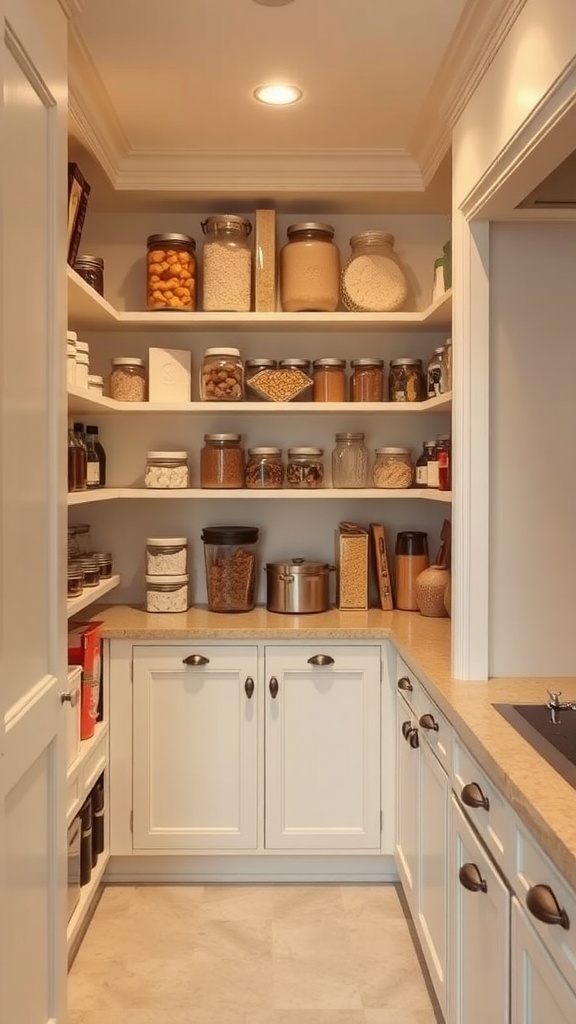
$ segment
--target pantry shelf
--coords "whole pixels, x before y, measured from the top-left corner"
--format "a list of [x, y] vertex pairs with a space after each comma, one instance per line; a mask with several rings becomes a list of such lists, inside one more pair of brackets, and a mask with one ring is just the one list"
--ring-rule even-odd
[[451, 503], [451, 492], [429, 489], [387, 489], [372, 488], [358, 489], [354, 488], [344, 489], [339, 488], [299, 489], [207, 489], [203, 488], [173, 489], [120, 488], [117, 492], [119, 499], [168, 499], [221, 500], [233, 498], [243, 500], [339, 500], [343, 499], [364, 500], [386, 500], [390, 499], [437, 501]]
[[104, 488], [75, 492], [69, 492], [67, 496], [67, 502], [69, 507], [116, 499], [118, 496], [118, 488]]
[[105, 580], [104, 580], [95, 587], [85, 588], [81, 595], [67, 600], [67, 614], [69, 618], [81, 611], [101, 598], [112, 590], [118, 587], [120, 583], [120, 575], [116, 574]]
[[180, 414], [199, 415], [222, 415], [229, 412], [238, 415], [254, 414], [277, 415], [281, 413], [296, 416], [304, 414], [374, 414], [399, 415], [449, 412], [452, 406], [452, 394], [448, 393], [417, 403], [387, 402], [250, 402], [203, 402], [173, 403], [121, 402], [108, 398], [94, 397], [79, 389], [69, 388], [68, 393], [69, 411], [75, 413], [118, 413], [132, 415]]
[[67, 930], [67, 942], [69, 954], [73, 951], [76, 943], [81, 935], [87, 919], [87, 912], [96, 896], [103, 879], [109, 859], [109, 850], [105, 849], [99, 856], [95, 867], [92, 871], [90, 881], [81, 888], [79, 901], [68, 923]]

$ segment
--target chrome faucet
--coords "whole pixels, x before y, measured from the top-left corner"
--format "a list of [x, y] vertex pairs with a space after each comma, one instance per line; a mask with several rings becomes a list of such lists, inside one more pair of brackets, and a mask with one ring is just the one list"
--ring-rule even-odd
[[549, 700], [546, 705], [551, 713], [552, 722], [555, 724], [559, 724], [560, 720], [560, 712], [566, 710], [571, 710], [576, 711], [576, 702], [562, 702], [560, 699], [562, 691], [548, 691], [549, 696]]

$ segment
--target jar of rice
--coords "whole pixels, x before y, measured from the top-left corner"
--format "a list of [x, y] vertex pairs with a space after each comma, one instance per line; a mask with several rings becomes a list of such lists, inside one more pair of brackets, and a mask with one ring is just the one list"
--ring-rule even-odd
[[351, 253], [342, 272], [341, 281], [341, 295], [344, 306], [351, 311], [381, 312], [392, 312], [401, 309], [405, 302], [408, 294], [407, 278], [394, 249], [394, 236], [381, 231], [369, 230], [352, 236], [350, 240]]

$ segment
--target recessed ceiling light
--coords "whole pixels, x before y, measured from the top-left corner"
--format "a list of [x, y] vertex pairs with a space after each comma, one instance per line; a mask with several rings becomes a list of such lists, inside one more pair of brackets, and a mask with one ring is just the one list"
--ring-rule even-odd
[[288, 105], [293, 104], [300, 100], [303, 94], [301, 89], [293, 85], [281, 84], [269, 84], [258, 87], [253, 94], [256, 100], [265, 104], [272, 105]]
[[268, 6], [273, 7], [286, 5], [294, 1], [292, 0], [254, 0], [254, 2], [264, 6]]

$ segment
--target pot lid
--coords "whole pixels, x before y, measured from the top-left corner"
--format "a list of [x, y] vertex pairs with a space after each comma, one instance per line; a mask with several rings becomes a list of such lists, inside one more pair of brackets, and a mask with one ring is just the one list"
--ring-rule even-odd
[[327, 563], [323, 563], [306, 560], [302, 558], [295, 558], [280, 562], [266, 563], [266, 570], [283, 573], [290, 573], [298, 575], [316, 575], [331, 571], [334, 567]]

